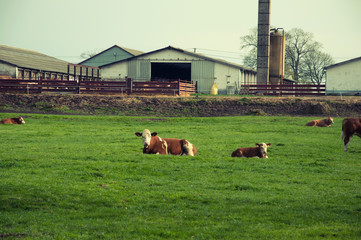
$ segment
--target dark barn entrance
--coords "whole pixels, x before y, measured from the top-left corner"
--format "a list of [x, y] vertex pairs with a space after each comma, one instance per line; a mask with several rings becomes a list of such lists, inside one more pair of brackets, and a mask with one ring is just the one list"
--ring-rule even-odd
[[191, 82], [191, 63], [151, 63], [151, 79], [152, 81], [173, 80], [179, 80], [177, 79], [185, 80]]

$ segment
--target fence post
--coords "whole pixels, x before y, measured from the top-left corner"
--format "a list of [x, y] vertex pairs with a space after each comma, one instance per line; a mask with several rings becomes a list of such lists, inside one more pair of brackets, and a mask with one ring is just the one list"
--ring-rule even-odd
[[126, 90], [128, 95], [132, 94], [132, 78], [127, 78], [126, 81]]
[[80, 94], [80, 89], [81, 79], [79, 79], [79, 81], [77, 83], [77, 94]]
[[284, 85], [282, 80], [282, 83], [280, 85], [279, 96], [283, 96], [283, 91]]
[[39, 77], [38, 86], [38, 92], [39, 94], [42, 93], [42, 76]]
[[180, 77], [178, 80], [178, 96], [182, 95], [181, 94], [180, 80]]
[[320, 96], [321, 95], [320, 92], [320, 84], [318, 84], [317, 87], [317, 95]]

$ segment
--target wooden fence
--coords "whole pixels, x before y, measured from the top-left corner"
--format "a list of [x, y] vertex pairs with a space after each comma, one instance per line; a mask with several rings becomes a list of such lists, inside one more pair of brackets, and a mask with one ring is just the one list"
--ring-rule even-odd
[[38, 93], [48, 92], [71, 93], [79, 94], [83, 93], [106, 94], [112, 93], [113, 94], [153, 94], [176, 95], [188, 95], [196, 92], [197, 86], [195, 84], [180, 80], [167, 82], [145, 81], [134, 81], [129, 78], [124, 81], [100, 81], [82, 80], [76, 81], [43, 79], [35, 80], [9, 79], [0, 79], [0, 92]]
[[312, 95], [313, 96], [321, 96], [325, 95], [325, 84], [318, 85], [308, 84], [292, 84], [272, 85], [253, 84], [251, 85], [242, 85], [241, 88], [241, 94], [250, 94], [261, 93], [264, 95], [274, 95], [283, 96], [287, 95], [300, 96]]

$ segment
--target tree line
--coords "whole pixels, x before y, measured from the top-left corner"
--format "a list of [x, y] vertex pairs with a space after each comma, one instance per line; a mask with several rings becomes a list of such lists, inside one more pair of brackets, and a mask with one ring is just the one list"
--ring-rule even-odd
[[[331, 55], [322, 51], [322, 44], [314, 40], [313, 34], [298, 28], [294, 28], [289, 31], [285, 32], [285, 69], [284, 78], [295, 80], [295, 81], [300, 83], [311, 82], [314, 84], [321, 84], [325, 78], [325, 67], [333, 64], [334, 61]], [[250, 34], [241, 37], [241, 49], [248, 51], [244, 58], [243, 62], [245, 66], [256, 69], [257, 67], [257, 35], [258, 29], [256, 27], [250, 30]]]

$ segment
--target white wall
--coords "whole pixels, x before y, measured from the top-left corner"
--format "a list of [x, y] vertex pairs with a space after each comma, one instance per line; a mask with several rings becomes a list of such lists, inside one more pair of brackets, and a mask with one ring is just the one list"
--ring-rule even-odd
[[215, 76], [215, 81], [217, 85], [219, 90], [219, 94], [226, 94], [226, 90], [227, 86], [232, 86], [236, 87], [237, 83], [237, 87], [240, 82], [240, 69], [226, 65], [218, 63], [216, 63], [214, 72]]
[[329, 68], [327, 69], [326, 76], [326, 94], [346, 94], [361, 93], [361, 59], [360, 59]]
[[106, 66], [101, 68], [100, 73], [101, 78], [105, 80], [113, 79], [111, 80], [118, 79], [124, 79], [128, 74], [127, 62], [125, 61], [126, 62], [117, 63]]
[[16, 72], [17, 74], [17, 67], [14, 66], [6, 63], [0, 63], [0, 76], [5, 76], [15, 78], [17, 78]]

